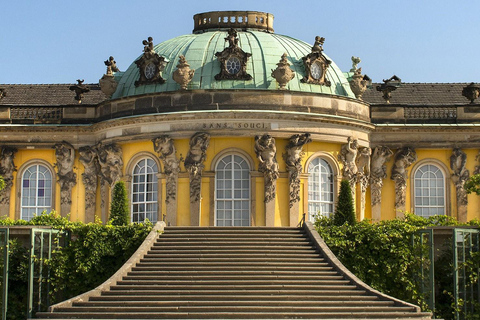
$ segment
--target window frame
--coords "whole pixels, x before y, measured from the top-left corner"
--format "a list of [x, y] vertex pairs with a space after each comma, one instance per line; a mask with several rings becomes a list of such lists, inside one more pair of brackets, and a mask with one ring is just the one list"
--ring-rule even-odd
[[304, 211], [306, 218], [306, 220], [311, 221], [311, 217], [308, 211], [309, 203], [309, 187], [310, 173], [308, 169], [310, 165], [315, 159], [319, 158], [325, 161], [330, 167], [332, 171], [333, 179], [333, 211], [335, 210], [335, 206], [337, 202], [338, 193], [340, 184], [341, 177], [339, 174], [340, 170], [339, 165], [337, 161], [331, 154], [326, 152], [321, 151], [313, 154], [308, 158], [305, 164], [304, 171], [307, 175], [307, 181], [304, 188]]
[[[409, 178], [410, 186], [410, 209], [412, 213], [418, 215], [415, 211], [416, 205], [416, 201], [415, 190], [416, 186], [415, 181], [415, 176], [418, 170], [424, 166], [428, 165], [432, 165], [436, 167], [440, 170], [443, 175], [444, 183], [444, 215], [451, 216], [450, 186], [451, 182], [450, 175], [450, 171], [444, 163], [439, 160], [435, 159], [424, 159], [415, 163], [415, 164], [410, 172], [410, 180]], [[430, 216], [420, 216], [427, 218]]]
[[148, 152], [139, 152], [132, 157], [128, 162], [126, 167], [126, 171], [125, 179], [129, 201], [130, 218], [133, 223], [133, 171], [138, 163], [144, 159], [148, 159], [153, 160], [156, 164], [158, 170], [156, 174], [157, 184], [157, 201], [156, 210], [157, 212], [156, 221], [163, 221], [163, 209], [162, 187], [164, 183], [163, 168], [157, 156], [152, 153]]
[[22, 219], [22, 207], [23, 185], [23, 177], [26, 171], [33, 166], [42, 166], [46, 168], [50, 172], [51, 178], [51, 202], [50, 211], [56, 210], [56, 197], [57, 179], [57, 175], [52, 165], [48, 162], [42, 159], [31, 159], [20, 166], [16, 175], [15, 181], [16, 183], [15, 189], [18, 196], [19, 197], [15, 197], [15, 219]]

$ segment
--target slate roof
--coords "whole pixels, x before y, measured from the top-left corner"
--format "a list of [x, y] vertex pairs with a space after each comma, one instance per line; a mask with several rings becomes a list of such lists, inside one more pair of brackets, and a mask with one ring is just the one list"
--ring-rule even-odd
[[[470, 83], [402, 83], [400, 87], [393, 91], [391, 95], [390, 105], [410, 105], [414, 106], [445, 105], [464, 105], [469, 104], [469, 100], [462, 96], [462, 89]], [[78, 102], [74, 99], [75, 93], [68, 88], [74, 84], [0, 84], [0, 89], [4, 90], [5, 96], [0, 99], [0, 106], [8, 106], [12, 105], [21, 106], [79, 106]], [[88, 84], [90, 91], [84, 94], [82, 105], [95, 105], [107, 99], [102, 92], [98, 84]], [[381, 93], [375, 89], [379, 83], [374, 83], [371, 88], [366, 91], [363, 96], [363, 100], [373, 105], [386, 105]]]
[[[439, 105], [465, 105], [470, 103], [470, 101], [462, 95], [462, 90], [470, 83], [402, 83], [396, 90], [391, 93], [390, 105], [395, 105], [430, 106]], [[386, 101], [382, 98], [383, 93], [375, 89], [381, 83], [373, 83], [372, 88], [367, 90], [363, 95], [363, 100], [373, 105], [380, 104], [386, 104]]]
[[[4, 97], [0, 99], [0, 106], [10, 106], [12, 105], [19, 106], [79, 106], [78, 102], [75, 98], [75, 92], [70, 90], [69, 87], [74, 84], [0, 84], [0, 89], [3, 89], [4, 93]], [[100, 89], [99, 84], [86, 84], [90, 89], [90, 91], [84, 94], [84, 98], [81, 105], [95, 105], [105, 100], [107, 98]]]

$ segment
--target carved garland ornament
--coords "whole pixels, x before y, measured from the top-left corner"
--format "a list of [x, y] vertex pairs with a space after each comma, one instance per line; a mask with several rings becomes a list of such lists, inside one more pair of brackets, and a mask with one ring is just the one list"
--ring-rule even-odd
[[165, 79], [163, 79], [160, 73], [163, 71], [167, 63], [164, 57], [157, 54], [154, 50], [152, 37], [148, 37], [148, 40], [143, 40], [144, 50], [143, 54], [135, 63], [139, 69], [140, 75], [139, 80], [135, 81], [135, 87], [142, 85], [159, 83], [161, 84], [165, 83]]
[[256, 154], [259, 161], [259, 166], [258, 171], [264, 174], [265, 182], [265, 203], [269, 202], [275, 199], [276, 193], [276, 181], [279, 175], [279, 167], [276, 158], [276, 152], [275, 139], [267, 134], [262, 135], [264, 136], [255, 136], [255, 145], [254, 149]]
[[312, 52], [306, 56], [302, 58], [304, 65], [306, 73], [305, 77], [301, 81], [305, 83], [321, 85], [330, 86], [331, 82], [326, 78], [326, 72], [331, 63], [323, 54], [323, 46], [325, 38], [317, 36], [315, 39], [315, 43], [312, 48]]
[[289, 203], [291, 208], [294, 203], [300, 201], [300, 177], [299, 177], [302, 172], [302, 166], [301, 162], [304, 154], [303, 147], [306, 144], [312, 141], [308, 132], [304, 134], [297, 134], [292, 136], [286, 146], [286, 151], [283, 155], [289, 175], [289, 180], [291, 188], [290, 197]]
[[252, 76], [246, 72], [246, 69], [248, 58], [251, 57], [251, 53], [247, 53], [242, 50], [238, 45], [238, 41], [237, 32], [233, 29], [228, 30], [228, 35], [224, 40], [229, 43], [229, 46], [225, 48], [222, 52], [217, 52], [215, 55], [220, 62], [221, 72], [215, 76], [215, 80], [251, 80]]

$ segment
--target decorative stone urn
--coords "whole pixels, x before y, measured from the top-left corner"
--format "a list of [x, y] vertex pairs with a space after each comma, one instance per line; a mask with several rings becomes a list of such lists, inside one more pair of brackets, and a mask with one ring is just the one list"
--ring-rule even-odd
[[362, 96], [365, 91], [366, 91], [367, 87], [368, 81], [364, 79], [364, 75], [361, 74], [361, 68], [355, 70], [353, 77], [352, 75], [352, 81], [351, 79], [349, 83], [352, 91], [355, 95], [357, 99], [362, 100]]
[[173, 80], [179, 84], [182, 90], [186, 90], [188, 85], [193, 78], [195, 71], [196, 70], [191, 69], [184, 56], [180, 54], [179, 58], [179, 62], [177, 66], [177, 68], [174, 72], [172, 76]]
[[285, 52], [281, 57], [281, 58], [278, 64], [277, 62], [277, 67], [274, 71], [273, 69], [271, 75], [278, 83], [280, 87], [279, 89], [281, 90], [285, 90], [286, 88], [286, 84], [295, 77], [295, 75], [291, 68], [288, 66], [290, 65], [287, 60], [287, 55]]

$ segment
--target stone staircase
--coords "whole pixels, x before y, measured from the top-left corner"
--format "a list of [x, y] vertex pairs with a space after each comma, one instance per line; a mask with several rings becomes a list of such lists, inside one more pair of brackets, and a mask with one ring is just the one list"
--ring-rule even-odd
[[346, 270], [330, 252], [308, 221], [303, 228], [227, 227], [166, 227], [163, 234], [151, 236], [122, 269], [102, 286], [83, 295], [51, 307], [49, 312], [37, 313], [37, 317], [48, 319], [248, 319], [431, 319], [431, 313], [422, 313], [417, 307], [384, 295], [368, 287]]

